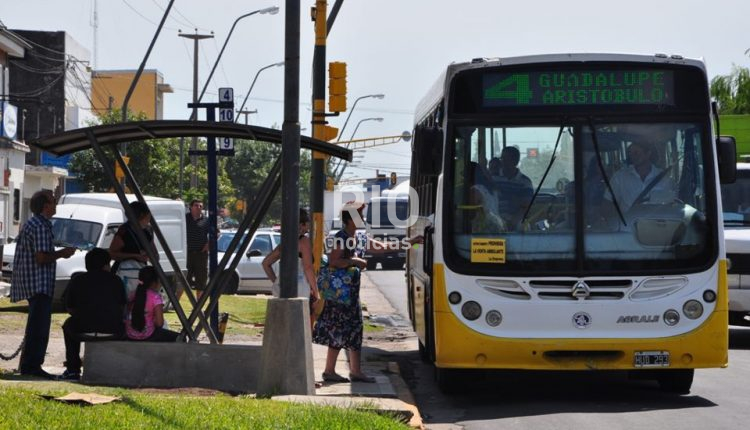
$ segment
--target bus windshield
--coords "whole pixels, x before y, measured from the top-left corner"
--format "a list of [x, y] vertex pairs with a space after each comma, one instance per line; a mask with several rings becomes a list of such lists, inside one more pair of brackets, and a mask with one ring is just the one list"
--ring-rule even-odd
[[373, 228], [406, 228], [408, 221], [408, 199], [384, 199], [382, 200], [373, 200], [368, 207], [365, 222]]
[[710, 165], [704, 168], [704, 160], [710, 159], [702, 145], [709, 133], [701, 122], [595, 122], [591, 117], [548, 124], [460, 124], [451, 128], [449, 144], [453, 153], [446, 186], [445, 226], [448, 262], [458, 271], [500, 274], [516, 271], [547, 271], [573, 275], [584, 270], [588, 273], [609, 273], [670, 267], [676, 270], [696, 270], [708, 263], [715, 252], [715, 238], [707, 218], [712, 211], [706, 207], [714, 190], [705, 184], [713, 180], [705, 175], [713, 170]]

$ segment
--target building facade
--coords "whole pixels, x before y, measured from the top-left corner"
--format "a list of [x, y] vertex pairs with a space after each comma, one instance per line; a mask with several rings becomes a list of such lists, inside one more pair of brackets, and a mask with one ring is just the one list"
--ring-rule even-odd
[[[92, 107], [95, 114], [99, 115], [115, 108], [121, 108], [125, 97], [137, 70], [97, 70], [92, 73]], [[143, 71], [128, 104], [129, 110], [135, 113], [143, 112], [149, 120], [163, 120], [163, 108], [164, 94], [173, 92], [171, 86], [165, 83], [162, 74], [156, 70], [148, 69]]]
[[19, 122], [23, 119], [19, 116], [19, 110], [10, 96], [10, 74], [9, 67], [12, 62], [23, 58], [32, 45], [0, 24], [0, 171], [2, 175], [0, 182], [0, 245], [17, 236], [19, 228], [24, 219], [24, 206], [23, 202], [25, 155], [29, 152], [29, 148], [18, 135]]

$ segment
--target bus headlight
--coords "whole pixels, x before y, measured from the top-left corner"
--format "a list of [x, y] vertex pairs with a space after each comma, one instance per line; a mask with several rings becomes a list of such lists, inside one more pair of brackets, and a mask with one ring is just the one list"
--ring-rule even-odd
[[502, 320], [502, 315], [499, 311], [493, 310], [492, 310], [487, 313], [485, 318], [488, 325], [495, 327], [501, 324]]
[[675, 325], [679, 322], [680, 318], [679, 314], [676, 310], [670, 309], [663, 314], [663, 319], [666, 324], [670, 326], [674, 326]]
[[698, 318], [702, 316], [703, 312], [703, 305], [699, 301], [695, 300], [688, 300], [683, 306], [683, 312], [686, 317], [693, 320]]
[[472, 321], [478, 319], [481, 315], [482, 311], [481, 307], [477, 302], [473, 301], [468, 301], [462, 306], [461, 311], [463, 316], [468, 320]]
[[448, 298], [450, 303], [455, 305], [459, 303], [460, 303], [462, 298], [460, 293], [454, 291], [449, 294]]

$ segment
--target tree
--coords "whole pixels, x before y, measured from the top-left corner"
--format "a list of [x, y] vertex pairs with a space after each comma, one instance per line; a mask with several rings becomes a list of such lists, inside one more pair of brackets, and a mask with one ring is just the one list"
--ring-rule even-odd
[[[144, 194], [176, 199], [179, 195], [179, 156], [179, 138], [169, 138], [134, 142], [128, 145], [129, 167]], [[88, 192], [105, 192], [111, 190], [112, 186], [92, 149], [75, 153], [69, 167], [70, 171], [83, 185]], [[207, 194], [207, 174], [205, 157], [199, 157], [195, 168], [189, 165], [185, 166], [184, 178], [188, 178], [194, 169], [199, 180], [197, 189], [187, 189], [183, 196], [183, 200], [200, 199], [205, 201]], [[218, 165], [220, 203], [235, 201], [230, 180], [223, 167], [227, 162], [220, 157]], [[121, 116], [120, 111], [115, 109], [99, 117], [102, 124], [110, 124], [119, 123]], [[128, 121], [138, 121], [147, 120], [143, 112], [135, 115], [130, 113]], [[105, 149], [110, 159], [114, 160], [112, 148]], [[203, 140], [199, 142], [199, 148], [205, 149], [206, 142]]]
[[[262, 184], [269, 175], [274, 162], [281, 156], [281, 146], [272, 143], [256, 141], [235, 141], [235, 156], [227, 158], [226, 165], [226, 170], [233, 185], [236, 196], [251, 204], [256, 197]], [[302, 150], [300, 156], [300, 207], [309, 206], [311, 161], [310, 151]], [[281, 196], [277, 193], [266, 216], [266, 221], [273, 224], [281, 219]]]
[[750, 114], [750, 70], [747, 68], [733, 65], [732, 72], [728, 75], [721, 75], [714, 77], [711, 81], [710, 90], [711, 96], [716, 99], [720, 107], [721, 114]]

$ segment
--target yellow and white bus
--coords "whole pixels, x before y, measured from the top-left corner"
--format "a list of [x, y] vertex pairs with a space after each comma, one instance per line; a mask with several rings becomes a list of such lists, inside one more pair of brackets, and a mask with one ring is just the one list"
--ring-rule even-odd
[[440, 388], [452, 389], [459, 369], [633, 370], [658, 380], [663, 390], [687, 394], [696, 368], [726, 367], [728, 360], [727, 287], [719, 183], [735, 180], [735, 145], [732, 137], [719, 137], [717, 107], [711, 103], [704, 62], [672, 55], [558, 54], [478, 60], [449, 66], [417, 107], [410, 183], [417, 193], [409, 208], [414, 221], [408, 235], [425, 234], [425, 244], [409, 250], [407, 268], [409, 308], [423, 360], [434, 363]]

